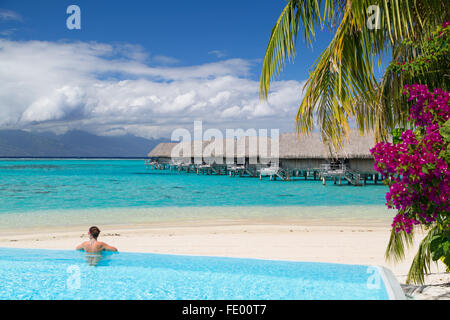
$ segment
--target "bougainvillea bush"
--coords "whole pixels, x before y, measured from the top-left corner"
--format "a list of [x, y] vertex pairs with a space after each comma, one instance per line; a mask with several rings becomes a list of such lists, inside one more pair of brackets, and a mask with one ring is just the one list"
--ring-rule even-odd
[[416, 226], [434, 230], [429, 240], [432, 259], [436, 261], [440, 258], [449, 268], [450, 262], [450, 180], [449, 168], [450, 152], [449, 146], [450, 136], [450, 111], [449, 102], [450, 92], [439, 89], [430, 92], [426, 85], [415, 84], [405, 86], [404, 94], [408, 97], [408, 101], [412, 104], [409, 119], [414, 124], [414, 130], [405, 130], [401, 135], [401, 141], [397, 143], [382, 142], [377, 144], [371, 151], [375, 161], [375, 169], [385, 177], [385, 182], [389, 187], [389, 191], [386, 196], [386, 205], [390, 208], [398, 210], [392, 225], [395, 232], [410, 234]]

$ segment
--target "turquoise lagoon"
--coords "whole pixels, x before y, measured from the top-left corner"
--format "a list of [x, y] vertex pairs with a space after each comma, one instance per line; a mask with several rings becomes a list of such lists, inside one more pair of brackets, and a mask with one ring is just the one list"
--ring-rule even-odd
[[146, 169], [143, 160], [15, 160], [0, 160], [0, 228], [35, 226], [58, 224], [62, 225], [88, 223], [93, 220], [99, 223], [118, 223], [168, 221], [179, 219], [193, 220], [200, 219], [305, 219], [378, 220], [387, 223], [391, 218], [384, 208], [386, 188], [383, 184], [355, 187], [344, 183], [341, 187], [330, 182], [325, 187], [318, 181], [300, 179], [296, 181], [287, 182], [223, 176], [180, 173], [175, 171]]

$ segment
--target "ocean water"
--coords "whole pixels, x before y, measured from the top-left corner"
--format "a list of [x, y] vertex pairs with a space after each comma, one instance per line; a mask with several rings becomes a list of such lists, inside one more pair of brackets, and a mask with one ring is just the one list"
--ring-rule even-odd
[[178, 300], [235, 299], [243, 300], [248, 299], [262, 300], [269, 299], [325, 299], [348, 300], [352, 299], [375, 300], [389, 299], [386, 288], [377, 269], [370, 266], [247, 259], [128, 253], [117, 253], [94, 257], [81, 252], [0, 248], [0, 300], [15, 299], [113, 299], [174, 299]]
[[120, 223], [158, 221], [175, 219], [216, 218], [226, 219], [266, 217], [271, 218], [334, 218], [391, 219], [384, 208], [386, 188], [383, 184], [355, 187], [344, 183], [341, 187], [330, 182], [324, 187], [320, 181], [302, 180], [287, 182], [223, 176], [180, 173], [174, 171], [146, 169], [143, 160], [0, 160], [0, 229], [17, 225], [51, 224], [60, 219], [62, 224], [92, 221], [93, 216], [98, 217], [99, 222]]

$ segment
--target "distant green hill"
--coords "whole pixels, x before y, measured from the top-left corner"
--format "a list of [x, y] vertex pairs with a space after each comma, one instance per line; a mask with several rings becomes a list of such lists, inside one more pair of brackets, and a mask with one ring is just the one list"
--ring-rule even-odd
[[111, 137], [99, 136], [81, 131], [70, 131], [62, 135], [56, 135], [52, 133], [36, 133], [18, 130], [0, 130], [0, 157], [144, 157], [159, 143], [168, 141], [163, 139], [150, 140], [130, 135]]

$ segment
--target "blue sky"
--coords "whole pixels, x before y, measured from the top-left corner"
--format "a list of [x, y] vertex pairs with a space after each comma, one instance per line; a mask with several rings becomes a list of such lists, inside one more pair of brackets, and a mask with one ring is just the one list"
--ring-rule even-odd
[[[168, 136], [174, 128], [192, 125], [194, 120], [203, 120], [206, 127], [278, 128], [282, 131], [293, 131], [295, 114], [301, 97], [301, 89], [308, 76], [308, 69], [332, 38], [328, 32], [319, 33], [313, 48], [308, 48], [300, 38], [295, 63], [287, 65], [284, 71], [274, 84], [268, 102], [258, 100], [258, 82], [261, 65], [270, 32], [285, 4], [283, 0], [241, 1], [236, 0], [222, 1], [203, 0], [181, 1], [134, 1], [81, 0], [75, 1], [53, 0], [32, 1], [18, 0], [0, 0], [0, 75], [0, 79], [9, 84], [9, 88], [0, 89], [0, 119], [0, 128], [13, 128], [62, 132], [76, 128], [106, 135], [130, 133], [146, 137]], [[81, 30], [68, 30], [66, 26], [66, 7], [76, 3], [81, 9]]]
[[[258, 2], [237, 0], [219, 1], [203, 0], [181, 1], [155, 1], [133, 0], [128, 1], [90, 0], [67, 1], [61, 0], [44, 0], [40, 1], [18, 0], [0, 0], [0, 7], [18, 13], [21, 17], [21, 21], [9, 21], [1, 26], [3, 30], [16, 28], [13, 38], [19, 40], [42, 40], [55, 41], [64, 39], [68, 40], [95, 41], [109, 43], [128, 43], [142, 45], [150, 54], [171, 57], [177, 59], [180, 65], [192, 65], [216, 61], [222, 58], [240, 58], [258, 61], [252, 74], [255, 79], [259, 76], [259, 69], [272, 28], [285, 5], [284, 0], [263, 0]], [[332, 37], [327, 31], [319, 34], [313, 48], [308, 48], [303, 41], [299, 41], [298, 56], [295, 62], [287, 67], [280, 78], [302, 80], [307, 77], [309, 68]], [[82, 18], [82, 30], [68, 30], [66, 26], [66, 8], [72, 4], [76, 4], [81, 8]]]

